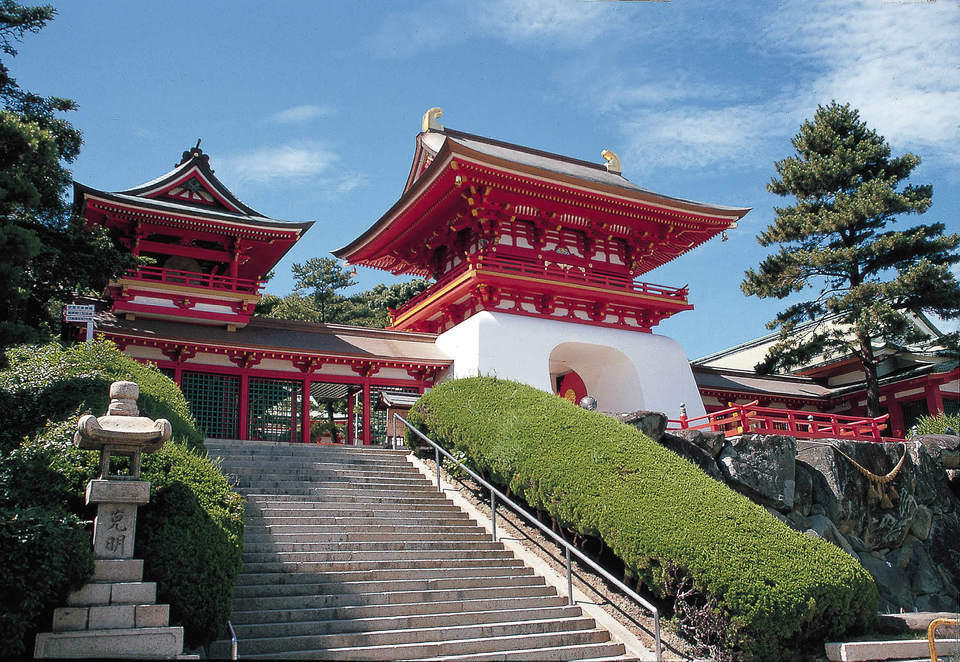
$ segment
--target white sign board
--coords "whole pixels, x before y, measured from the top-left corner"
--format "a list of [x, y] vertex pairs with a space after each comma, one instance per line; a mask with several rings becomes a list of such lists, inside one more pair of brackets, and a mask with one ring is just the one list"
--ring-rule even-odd
[[94, 321], [94, 305], [89, 305], [67, 304], [64, 308], [64, 318], [66, 322], [73, 322], [88, 323]]

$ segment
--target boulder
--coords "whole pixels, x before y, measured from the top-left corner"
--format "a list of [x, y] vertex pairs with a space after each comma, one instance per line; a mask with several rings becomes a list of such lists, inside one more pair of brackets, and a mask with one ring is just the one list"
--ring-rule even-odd
[[664, 433], [659, 440], [660, 444], [696, 465], [715, 480], [722, 481], [723, 477], [712, 457], [700, 447], [682, 438], [671, 433]]
[[855, 558], [858, 558], [856, 553], [850, 544], [831, 521], [823, 515], [816, 515], [808, 518], [808, 532], [812, 531], [822, 538], [836, 545]]
[[672, 430], [671, 433], [688, 441], [699, 447], [709, 454], [712, 458], [717, 459], [727, 442], [723, 432], [718, 432], [699, 430]]
[[659, 441], [665, 430], [667, 423], [667, 419], [666, 415], [660, 412], [640, 410], [631, 412], [607, 412], [606, 414], [618, 420], [623, 423], [634, 427], [650, 438], [655, 441]]
[[955, 469], [960, 468], [960, 435], [939, 435], [921, 435], [911, 438], [911, 441], [916, 441], [923, 445], [935, 460], [939, 461], [945, 469]]
[[813, 473], [811, 467], [805, 463], [798, 460], [795, 463], [795, 492], [794, 509], [805, 516], [810, 515], [814, 497], [813, 488]]
[[921, 540], [928, 539], [932, 523], [933, 515], [932, 511], [925, 506], [919, 506], [910, 529], [910, 534]]
[[868, 553], [860, 553], [858, 557], [862, 565], [873, 577], [877, 585], [880, 598], [880, 610], [896, 612], [902, 609], [912, 611], [914, 599], [910, 587], [909, 577], [906, 570], [898, 567], [888, 560], [879, 559]]
[[751, 435], [730, 438], [720, 454], [718, 464], [726, 482], [739, 491], [762, 505], [768, 505], [784, 512], [793, 509], [795, 494], [795, 473], [796, 441], [793, 437], [777, 435]]
[[929, 537], [929, 549], [933, 559], [948, 575], [951, 579], [951, 583], [955, 586], [960, 585], [960, 536], [960, 516], [955, 512], [934, 516]]

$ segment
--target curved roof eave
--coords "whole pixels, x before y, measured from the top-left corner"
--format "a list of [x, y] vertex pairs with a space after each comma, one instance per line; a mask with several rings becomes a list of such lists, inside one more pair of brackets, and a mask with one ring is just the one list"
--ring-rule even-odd
[[[713, 205], [659, 194], [635, 185], [619, 175], [602, 172], [623, 181], [626, 185], [578, 177], [574, 174], [508, 159], [471, 148], [444, 132], [444, 140], [436, 152], [423, 140], [419, 142], [435, 157], [423, 172], [390, 208], [387, 212], [355, 240], [331, 253], [341, 259], [345, 259], [382, 231], [396, 213], [422, 192], [425, 185], [434, 178], [439, 170], [446, 166], [449, 157], [457, 156], [469, 159], [490, 167], [513, 169], [526, 176], [578, 186], [593, 191], [651, 205], [728, 219], [733, 223], [743, 217], [752, 208], [732, 207]], [[539, 158], [568, 162], [578, 168], [603, 169], [603, 166], [502, 143], [517, 152], [529, 152]], [[430, 134], [441, 134], [431, 130]]]

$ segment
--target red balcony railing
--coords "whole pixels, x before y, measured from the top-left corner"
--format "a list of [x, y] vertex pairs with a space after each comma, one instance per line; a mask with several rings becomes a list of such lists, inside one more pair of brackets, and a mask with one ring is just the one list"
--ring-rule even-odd
[[410, 300], [393, 313], [398, 315], [417, 306], [420, 302], [430, 297], [439, 288], [459, 277], [469, 270], [481, 270], [494, 273], [523, 275], [547, 279], [558, 282], [593, 286], [622, 291], [626, 293], [653, 296], [674, 301], [681, 304], [686, 304], [689, 291], [686, 286], [677, 288], [636, 281], [629, 278], [593, 272], [575, 267], [561, 267], [554, 264], [547, 265], [528, 262], [520, 259], [498, 255], [488, 256], [467, 260], [441, 276], [431, 287]]
[[669, 419], [667, 430], [691, 429], [723, 432], [727, 437], [750, 433], [773, 434], [783, 434], [805, 439], [816, 439], [827, 438], [877, 442], [889, 440], [880, 434], [887, 426], [888, 414], [874, 418], [868, 418], [827, 413], [759, 407], [756, 401], [743, 405], [737, 405], [699, 417], [688, 419], [684, 416], [679, 419]]
[[630, 278], [607, 274], [572, 266], [560, 266], [555, 263], [546, 264], [534, 263], [511, 257], [500, 255], [491, 255], [478, 258], [474, 268], [490, 272], [509, 274], [518, 274], [548, 278], [555, 281], [623, 290], [632, 293], [669, 299], [686, 304], [688, 293], [687, 286], [677, 288], [636, 281]]
[[262, 285], [262, 281], [219, 275], [168, 269], [150, 266], [142, 266], [127, 273], [126, 277], [147, 282], [162, 283], [242, 293], [257, 294]]

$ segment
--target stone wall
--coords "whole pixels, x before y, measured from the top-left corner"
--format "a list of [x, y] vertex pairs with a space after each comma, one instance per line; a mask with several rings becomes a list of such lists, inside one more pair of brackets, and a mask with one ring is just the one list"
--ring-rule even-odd
[[[958, 464], [960, 457], [960, 436], [926, 436], [899, 443], [865, 443], [842, 440], [823, 440], [817, 444], [787, 436], [753, 435], [725, 438], [722, 434], [687, 430], [662, 434], [658, 441], [757, 503], [796, 530], [828, 540], [858, 559], [877, 581], [881, 611], [957, 611], [960, 607], [960, 510]], [[616, 415], [622, 420], [655, 434], [658, 426], [651, 425], [648, 411], [641, 415]], [[886, 484], [869, 479], [865, 471], [881, 477], [894, 475]]]

